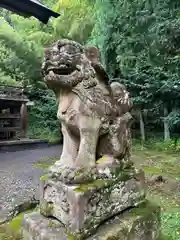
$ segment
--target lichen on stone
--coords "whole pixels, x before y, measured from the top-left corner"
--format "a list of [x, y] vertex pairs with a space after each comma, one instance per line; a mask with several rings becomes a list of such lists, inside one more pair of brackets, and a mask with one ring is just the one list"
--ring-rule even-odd
[[79, 184], [77, 188], [74, 189], [75, 192], [81, 192], [85, 193], [91, 190], [93, 190], [101, 188], [106, 187], [114, 182], [112, 181], [114, 180], [110, 180], [108, 179], [104, 180], [98, 179], [99, 180], [95, 180], [91, 182], [82, 184]]
[[113, 186], [115, 184], [119, 182], [127, 181], [128, 180], [132, 178], [133, 178], [134, 174], [134, 170], [130, 169], [125, 169], [122, 171], [119, 170], [114, 177], [115, 178], [107, 179], [109, 178], [101, 179], [97, 179], [93, 181], [90, 181], [86, 183], [79, 184], [74, 190], [76, 192], [80, 192], [85, 193], [91, 190], [99, 189], [102, 188], [107, 187], [111, 185]]
[[50, 219], [48, 225], [50, 226], [48, 227], [55, 228], [59, 227], [59, 223], [58, 225], [54, 220]]
[[102, 164], [106, 162], [107, 160], [108, 162], [108, 156], [105, 155], [103, 156], [95, 162], [97, 163], [95, 164]]
[[52, 215], [53, 209], [53, 204], [51, 203], [49, 203], [44, 200], [45, 201], [41, 202], [40, 208], [40, 212], [42, 215], [47, 217]]
[[65, 234], [66, 238], [66, 240], [81, 240], [81, 237], [73, 233], [71, 233], [67, 231]]

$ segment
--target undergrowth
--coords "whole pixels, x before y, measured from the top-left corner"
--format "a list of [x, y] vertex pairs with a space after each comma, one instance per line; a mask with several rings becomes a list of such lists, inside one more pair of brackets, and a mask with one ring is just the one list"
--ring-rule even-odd
[[34, 104], [35, 105], [30, 107], [29, 112], [29, 133], [28, 133], [31, 138], [45, 139], [49, 141], [51, 143], [57, 143], [61, 141], [62, 140], [61, 127], [60, 121], [57, 118], [57, 112], [58, 106], [53, 92], [47, 89], [48, 90], [43, 90], [37, 89], [39, 90], [33, 90], [28, 98], [33, 99]]
[[153, 176], [162, 176], [165, 182], [150, 184], [148, 181], [148, 199], [155, 202], [161, 206], [161, 221], [162, 235], [160, 240], [180, 240], [180, 169], [179, 146], [179, 140], [176, 148], [173, 141], [164, 142], [159, 140], [151, 140], [146, 142], [142, 145], [140, 141], [136, 140], [133, 140], [132, 158], [138, 168], [143, 168], [146, 174], [147, 179], [151, 180]]
[[172, 153], [180, 152], [180, 139], [173, 139], [166, 141], [160, 138], [159, 139], [155, 138], [151, 138], [146, 141], [142, 143], [141, 140], [137, 139], [133, 139], [133, 146], [141, 146], [141, 148], [145, 147], [146, 148], [158, 151]]

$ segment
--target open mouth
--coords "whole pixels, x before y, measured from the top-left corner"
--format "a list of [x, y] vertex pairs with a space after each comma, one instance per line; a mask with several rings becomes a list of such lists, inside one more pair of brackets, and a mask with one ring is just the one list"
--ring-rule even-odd
[[47, 70], [46, 74], [50, 74], [48, 73], [52, 72], [56, 75], [68, 75], [72, 74], [75, 70], [77, 70], [74, 66], [74, 68], [70, 66], [65, 65], [61, 65], [58, 67], [49, 67]]

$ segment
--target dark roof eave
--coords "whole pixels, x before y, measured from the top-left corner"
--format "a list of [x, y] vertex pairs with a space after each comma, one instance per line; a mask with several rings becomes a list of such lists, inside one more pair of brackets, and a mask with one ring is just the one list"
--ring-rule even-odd
[[56, 18], [60, 16], [60, 14], [53, 11], [42, 4], [35, 0], [18, 0], [14, 1], [10, 0], [1, 0], [0, 3], [0, 7], [4, 8], [18, 14], [19, 15], [21, 15], [25, 17], [29, 17], [33, 16], [45, 24], [47, 23], [50, 17], [54, 17]]

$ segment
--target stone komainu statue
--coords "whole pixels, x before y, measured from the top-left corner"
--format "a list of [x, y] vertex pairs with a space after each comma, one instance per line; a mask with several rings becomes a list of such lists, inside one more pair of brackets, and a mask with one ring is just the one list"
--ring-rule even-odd
[[129, 161], [129, 153], [131, 141], [130, 132], [131, 115], [129, 114], [130, 104], [129, 95], [124, 86], [118, 82], [109, 83], [109, 78], [104, 68], [100, 62], [100, 53], [96, 47], [84, 47], [76, 42], [68, 40], [59, 40], [50, 47], [46, 49], [42, 69], [46, 83], [55, 93], [58, 101], [58, 111], [57, 116], [60, 120], [62, 124], [62, 130], [64, 142], [62, 154], [59, 163], [62, 166], [94, 166], [97, 160], [104, 156], [109, 156], [117, 161], [125, 163]]

